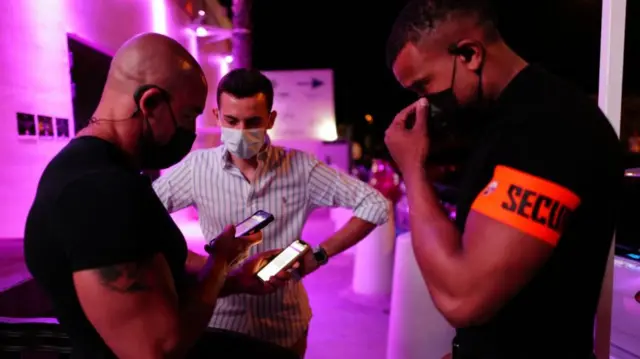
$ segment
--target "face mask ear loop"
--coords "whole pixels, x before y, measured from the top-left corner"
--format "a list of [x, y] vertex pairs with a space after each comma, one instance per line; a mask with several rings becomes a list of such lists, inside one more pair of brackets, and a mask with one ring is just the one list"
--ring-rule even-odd
[[484, 52], [483, 55], [482, 61], [479, 67], [476, 71], [477, 77], [478, 75], [478, 81], [477, 100], [479, 104], [481, 104], [484, 98], [483, 93], [483, 80], [482, 82], [483, 74], [483, 68], [485, 63], [484, 60]]
[[455, 80], [457, 69], [457, 60], [456, 62], [457, 56], [454, 56], [453, 61], [453, 67], [451, 80], [450, 84], [450, 88], [453, 90], [454, 88]]

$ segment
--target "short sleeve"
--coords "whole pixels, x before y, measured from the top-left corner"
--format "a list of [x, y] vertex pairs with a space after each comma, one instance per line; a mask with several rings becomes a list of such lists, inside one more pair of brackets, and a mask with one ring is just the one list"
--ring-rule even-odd
[[561, 128], [552, 128], [544, 124], [554, 123], [547, 120], [543, 124], [534, 120], [518, 121], [521, 125], [504, 132], [496, 144], [491, 160], [493, 168], [493, 176], [484, 189], [476, 198], [472, 205], [472, 209], [498, 221], [513, 227], [527, 234], [556, 246], [573, 212], [580, 206], [585, 186], [585, 169], [584, 155], [578, 149], [577, 142], [569, 131]]
[[62, 241], [73, 271], [77, 271], [146, 259], [160, 250], [153, 239], [154, 216], [164, 209], [154, 193], [148, 180], [134, 174], [102, 174], [86, 176], [66, 186], [56, 202], [57, 232]]

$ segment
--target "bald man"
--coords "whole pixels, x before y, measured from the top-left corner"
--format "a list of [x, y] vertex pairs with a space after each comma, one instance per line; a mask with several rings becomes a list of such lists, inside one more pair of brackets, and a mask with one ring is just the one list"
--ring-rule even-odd
[[[575, 87], [537, 66], [530, 65], [506, 45], [496, 27], [489, 0], [411, 0], [398, 18], [389, 41], [388, 61], [398, 82], [423, 97], [399, 113], [387, 131], [385, 141], [405, 180], [410, 209], [410, 225], [415, 256], [434, 302], [446, 319], [457, 328], [453, 359], [591, 358], [593, 349], [593, 325], [603, 276], [613, 235], [619, 190], [623, 176], [621, 147], [615, 132], [596, 104]], [[475, 129], [472, 152], [460, 183], [456, 224], [448, 219], [423, 169], [438, 129]]]
[[[203, 112], [207, 90], [207, 84], [201, 68], [185, 49], [172, 39], [156, 34], [143, 34], [131, 39], [120, 48], [113, 59], [101, 100], [89, 124], [49, 164], [42, 175], [35, 200], [28, 216], [25, 233], [25, 254], [27, 266], [35, 279], [49, 295], [60, 323], [72, 340], [74, 358], [182, 358], [207, 326], [231, 263], [252, 244], [261, 239], [261, 234], [235, 239], [233, 226], [228, 226], [209, 250], [207, 264], [197, 275], [197, 280], [188, 282], [185, 267], [187, 252], [185, 239], [155, 194], [148, 179], [140, 174], [142, 169], [163, 169], [180, 161], [190, 150], [195, 138], [195, 118]], [[246, 285], [260, 285], [254, 271], [271, 252], [255, 257], [231, 275], [234, 281]], [[263, 288], [267, 292], [280, 284], [276, 280]]]

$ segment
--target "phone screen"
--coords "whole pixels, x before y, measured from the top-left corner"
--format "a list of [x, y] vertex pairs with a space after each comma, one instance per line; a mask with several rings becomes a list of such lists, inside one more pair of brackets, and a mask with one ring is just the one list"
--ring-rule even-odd
[[268, 218], [268, 213], [264, 212], [258, 212], [253, 215], [247, 219], [236, 226], [236, 236], [240, 236], [248, 232], [262, 222]]
[[279, 254], [270, 262], [263, 268], [257, 273], [258, 277], [264, 281], [267, 281], [273, 276], [281, 271], [289, 265], [300, 256], [300, 254], [306, 250], [308, 246], [300, 241], [296, 241], [286, 248]]

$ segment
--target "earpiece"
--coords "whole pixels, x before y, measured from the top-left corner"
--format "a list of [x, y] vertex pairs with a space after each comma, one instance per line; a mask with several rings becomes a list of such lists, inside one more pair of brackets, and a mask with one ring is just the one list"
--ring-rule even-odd
[[451, 45], [448, 50], [448, 52], [452, 55], [458, 56], [462, 56], [465, 61], [471, 61], [472, 58], [476, 51], [469, 47], [459, 47], [456, 45]]

